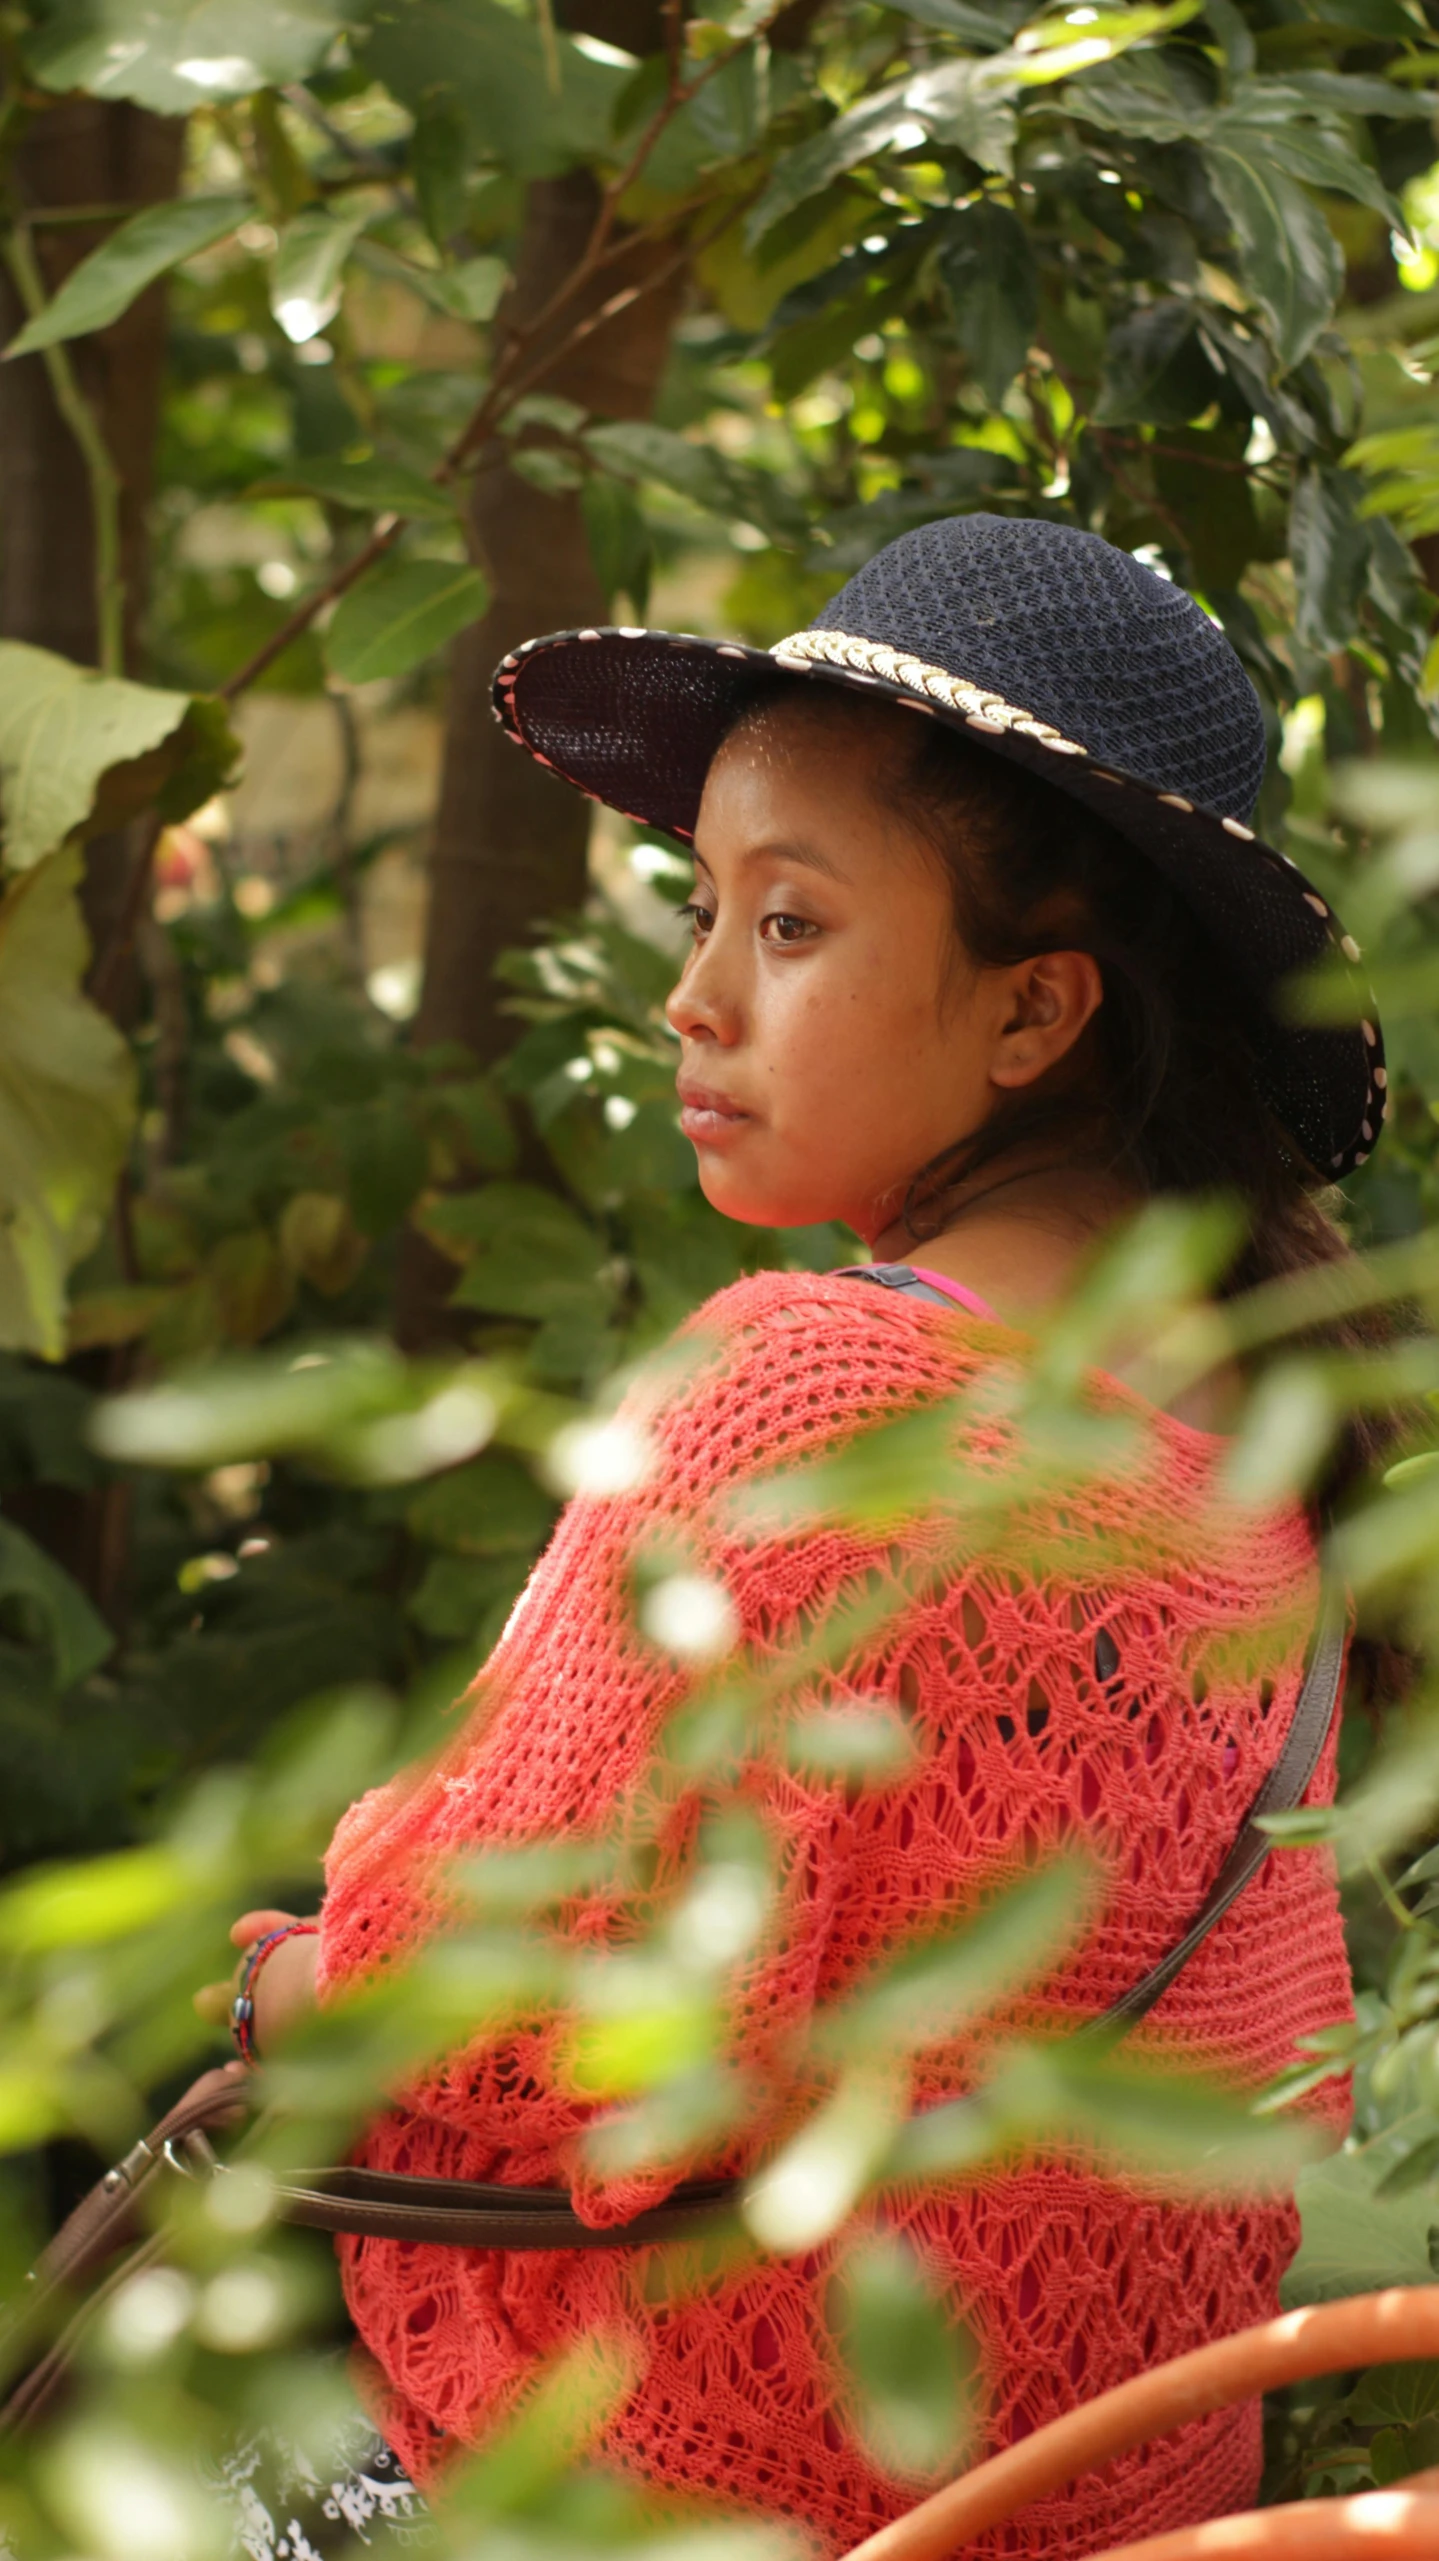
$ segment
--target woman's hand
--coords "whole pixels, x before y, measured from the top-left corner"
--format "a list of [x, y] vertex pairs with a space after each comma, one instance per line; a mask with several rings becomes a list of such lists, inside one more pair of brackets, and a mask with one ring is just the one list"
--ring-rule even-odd
[[[261, 2056], [273, 2050], [314, 2010], [318, 1938], [307, 1934], [284, 1941], [269, 1953], [253, 1985], [254, 2012], [252, 2030], [256, 2052]], [[257, 1909], [243, 1914], [231, 1928], [230, 1939], [243, 1956], [260, 1939], [295, 1922], [299, 1916], [275, 1909]], [[205, 1985], [193, 1998], [199, 2017], [214, 2025], [226, 2025], [239, 1978], [239, 1967], [229, 1980]]]

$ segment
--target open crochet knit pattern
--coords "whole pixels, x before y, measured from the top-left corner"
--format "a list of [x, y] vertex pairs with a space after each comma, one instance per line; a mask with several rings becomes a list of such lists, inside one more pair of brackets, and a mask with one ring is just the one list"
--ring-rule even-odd
[[[661, 1845], [650, 1913], [676, 1890], [695, 1842], [694, 1775], [665, 1761], [663, 1732], [686, 1688], [678, 1667], [636, 1631], [625, 1590], [637, 1548], [676, 1537], [728, 1588], [751, 1661], [767, 1664], [868, 1579], [898, 1576], [896, 1614], [827, 1680], [830, 1697], [886, 1697], [907, 1722], [915, 1757], [901, 1775], [862, 1784], [795, 1769], [757, 1745], [736, 1784], [778, 1855], [778, 1906], [734, 1996], [730, 2053], [749, 2084], [742, 2139], [646, 2174], [605, 2175], [584, 2137], [602, 2111], [566, 2080], [552, 2016], [453, 2056], [369, 2130], [357, 2157], [374, 2168], [570, 2188], [593, 2225], [626, 2220], [686, 2175], [749, 2170], [812, 2105], [818, 2085], [793, 2063], [807, 2022], [897, 1949], [1079, 1840], [1103, 1880], [1082, 1938], [1044, 1984], [974, 2031], [917, 2057], [906, 2097], [918, 2109], [971, 2087], [987, 2037], [1099, 2013], [1165, 1953], [1191, 1917], [1275, 1754], [1293, 1707], [1318, 1598], [1314, 1541], [1298, 1506], [1242, 1512], [1219, 1489], [1222, 1444], [1096, 1379], [1095, 1400], [1146, 1423], [1123, 1467], [1075, 1501], [1036, 1504], [1025, 1570], [977, 1550], [955, 1562], [956, 1512], [914, 1519], [879, 1538], [823, 1521], [760, 1532], [736, 1527], [735, 1490], [783, 1462], [819, 1456], [862, 1428], [1012, 1372], [1024, 1340], [995, 1324], [830, 1277], [768, 1273], [726, 1289], [694, 1320], [690, 1360], [647, 1416], [658, 1461], [637, 1491], [570, 1503], [441, 1761], [364, 1799], [341, 1821], [329, 1859], [320, 1989], [399, 1963], [444, 1918], [444, 1867], [471, 1843], [630, 1833]], [[798, 2258], [751, 2260], [706, 2283], [672, 2251], [512, 2254], [352, 2240], [339, 2244], [351, 2314], [380, 2370], [385, 2432], [416, 2478], [432, 2478], [455, 2441], [483, 2444], [552, 2356], [589, 2333], [611, 2341], [635, 2379], [593, 2458], [639, 2483], [796, 2520], [823, 2552], [840, 2553], [931, 2486], [884, 2472], [860, 2438], [834, 2343], [832, 2276], [856, 2230], [902, 2228], [980, 2352], [981, 2450], [995, 2450], [1152, 2363], [1271, 2315], [1299, 2227], [1285, 2198], [1198, 2202], [1055, 2154], [865, 2205], [840, 2239]], [[1350, 2013], [1333, 1868], [1318, 1848], [1272, 1858], [1131, 2040], [1133, 2048], [1254, 2087], [1293, 2059], [1296, 2039]], [[1218, 2413], [1052, 2497], [973, 2547], [982, 2554], [1081, 2554], [1253, 2503], [1260, 2470], [1259, 2410]], [[558, 1934], [601, 1951], [634, 1930], [636, 1908], [590, 1895], [563, 1906]], [[966, 1426], [955, 1471], [1003, 1465], [1003, 1428]], [[1348, 2098], [1332, 2085], [1312, 2103], [1339, 2128]], [[1333, 1793], [1332, 1740], [1309, 1793]]]

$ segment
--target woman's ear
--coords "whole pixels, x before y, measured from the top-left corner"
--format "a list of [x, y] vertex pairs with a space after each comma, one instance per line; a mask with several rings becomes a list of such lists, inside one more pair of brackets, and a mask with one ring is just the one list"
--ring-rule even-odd
[[990, 1082], [1003, 1088], [1021, 1088], [1037, 1081], [1069, 1053], [1104, 1000], [1100, 966], [1092, 954], [1082, 951], [1058, 951], [1041, 954], [1008, 971], [1002, 1022], [989, 1067]]

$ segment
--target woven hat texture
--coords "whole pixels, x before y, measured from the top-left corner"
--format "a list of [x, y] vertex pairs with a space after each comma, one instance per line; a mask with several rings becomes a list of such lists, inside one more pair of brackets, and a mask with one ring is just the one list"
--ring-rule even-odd
[[1251, 815], [1263, 779], [1266, 740], [1258, 698], [1225, 636], [1185, 591], [1098, 536], [1037, 520], [1009, 520], [981, 514], [924, 526], [886, 546], [816, 617], [816, 628], [852, 631], [910, 650], [918, 627], [939, 664], [1030, 710], [1095, 756], [1219, 814]]
[[1258, 840], [1251, 822], [1266, 762], [1263, 718], [1256, 693], [1225, 634], [1184, 590], [1096, 535], [1047, 521], [972, 514], [916, 528], [881, 549], [802, 630], [767, 650], [685, 634], [624, 627], [558, 633], [524, 643], [495, 671], [495, 713], [514, 741], [572, 785], [639, 823], [691, 841], [710, 762], [739, 708], [768, 686], [796, 676], [904, 700], [1085, 803], [1162, 870], [1194, 911], [1248, 1004], [1267, 1102], [1307, 1165], [1323, 1180], [1342, 1176], [1367, 1159], [1384, 1117], [1386, 1076], [1373, 994], [1361, 984], [1358, 1026], [1311, 1028], [1286, 1019], [1283, 983], [1327, 956], [1353, 969], [1361, 954], [1326, 901], [1288, 857]]

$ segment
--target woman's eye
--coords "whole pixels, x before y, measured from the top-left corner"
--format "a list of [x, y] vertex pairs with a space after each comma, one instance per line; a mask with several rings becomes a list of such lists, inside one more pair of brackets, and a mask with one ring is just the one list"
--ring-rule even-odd
[[679, 919], [690, 924], [693, 937], [696, 941], [704, 939], [713, 927], [713, 911], [696, 899], [687, 902], [676, 911]]
[[769, 941], [789, 946], [810, 938], [817, 929], [809, 921], [780, 911], [765, 917], [761, 929], [762, 936]]

